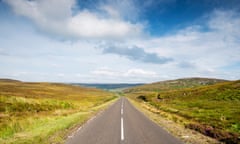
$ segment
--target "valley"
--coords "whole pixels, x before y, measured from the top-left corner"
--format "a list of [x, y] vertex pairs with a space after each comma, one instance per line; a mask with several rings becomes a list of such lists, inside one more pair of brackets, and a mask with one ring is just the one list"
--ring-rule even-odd
[[[109, 84], [92, 84], [81, 86], [71, 84], [39, 82], [23, 82], [15, 80], [5, 79], [0, 79], [0, 132], [1, 136], [0, 141], [2, 143], [64, 143], [67, 138], [89, 120], [101, 111], [107, 108], [121, 97], [124, 97], [148, 117], [156, 123], [165, 128], [186, 143], [216, 143], [220, 142], [227, 143], [239, 143], [240, 129], [240, 81], [230, 81], [217, 79], [201, 78], [184, 78], [180, 79], [157, 82], [149, 84], [116, 84], [112, 86]], [[102, 87], [102, 90], [94, 87]], [[178, 129], [179, 133], [173, 130]], [[180, 125], [180, 128], [174, 125]], [[197, 133], [193, 135], [189, 133], [193, 133]], [[117, 138], [117, 135], [113, 136]]]

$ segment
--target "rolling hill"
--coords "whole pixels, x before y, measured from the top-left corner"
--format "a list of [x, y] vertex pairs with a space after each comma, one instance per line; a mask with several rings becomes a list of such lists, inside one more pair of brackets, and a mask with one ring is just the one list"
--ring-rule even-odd
[[214, 138], [226, 143], [239, 143], [240, 129], [240, 80], [236, 81], [228, 81], [212, 79], [207, 79], [196, 78], [192, 79], [181, 79], [162, 82], [146, 85], [141, 86], [125, 90], [125, 94], [129, 97], [139, 102], [154, 108], [156, 110], [148, 109], [158, 114], [164, 116], [184, 125], [188, 128], [193, 129], [202, 133], [206, 135]]
[[69, 129], [77, 125], [82, 123], [88, 119], [101, 109], [108, 103], [117, 97], [112, 93], [93, 88], [88, 88], [57, 83], [34, 83], [15, 81], [17, 80], [2, 79], [0, 82], [0, 143], [58, 143], [63, 140]]
[[225, 82], [226, 80], [219, 79], [201, 78], [184, 78], [182, 79], [170, 80], [158, 82], [153, 83], [149, 84], [142, 85], [130, 88], [125, 90], [125, 92], [130, 92], [145, 91], [156, 92], [169, 90], [178, 89], [186, 88], [190, 88], [207, 85], [210, 85], [221, 82]]

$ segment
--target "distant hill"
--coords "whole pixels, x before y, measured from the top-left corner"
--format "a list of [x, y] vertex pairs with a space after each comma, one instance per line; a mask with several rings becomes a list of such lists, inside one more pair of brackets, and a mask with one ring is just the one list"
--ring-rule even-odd
[[5, 79], [1, 78], [3, 79], [0, 78], [0, 82], [20, 82], [22, 81], [11, 79]]
[[222, 82], [226, 82], [227, 80], [218, 79], [204, 78], [184, 78], [182, 79], [170, 80], [158, 82], [143, 85], [130, 88], [125, 90], [125, 92], [129, 92], [146, 91], [154, 91], [154, 92], [170, 90], [176, 89], [187, 88], [191, 88], [206, 85], [210, 85]]
[[72, 83], [72, 85], [77, 85], [87, 87], [91, 87], [96, 88], [109, 90], [112, 89], [117, 89], [128, 88], [137, 86], [142, 85], [143, 85], [142, 83], [134, 84], [121, 83], [119, 84], [95, 84], [79, 83]]
[[3, 96], [17, 96], [27, 98], [50, 98], [62, 100], [75, 100], [82, 99], [82, 97], [95, 96], [99, 96], [112, 95], [112, 94], [102, 90], [94, 88], [85, 87], [69, 85], [69, 84], [58, 83], [38, 82], [23, 82], [15, 80], [7, 79], [1, 79], [0, 82], [0, 95]]

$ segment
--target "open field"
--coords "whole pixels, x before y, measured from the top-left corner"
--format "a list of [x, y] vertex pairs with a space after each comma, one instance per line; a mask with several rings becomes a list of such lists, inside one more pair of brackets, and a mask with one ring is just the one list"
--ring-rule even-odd
[[62, 143], [69, 131], [71, 129], [75, 126], [80, 125], [92, 116], [98, 111], [110, 104], [116, 97], [113, 93], [108, 92], [92, 88], [84, 88], [80, 87], [54, 83], [27, 83], [16, 81], [4, 80], [0, 80], [0, 143]]
[[[146, 108], [162, 116], [164, 116], [174, 121], [182, 124], [186, 127], [200, 132], [206, 135], [227, 143], [238, 143], [240, 134], [240, 81], [226, 82], [222, 82], [214, 84], [205, 85], [201, 85], [195, 86], [191, 88], [190, 85], [188, 87], [182, 86], [187, 84], [183, 81], [185, 80], [180, 80], [182, 85], [177, 85], [180, 87], [169, 88], [169, 84], [165, 90], [163, 86], [158, 89], [154, 86], [154, 92], [148, 84], [146, 87], [142, 86], [134, 89], [134, 91], [131, 89], [125, 91], [125, 94], [134, 100], [138, 102], [143, 103], [148, 106]], [[154, 106], [154, 109], [150, 108]]]

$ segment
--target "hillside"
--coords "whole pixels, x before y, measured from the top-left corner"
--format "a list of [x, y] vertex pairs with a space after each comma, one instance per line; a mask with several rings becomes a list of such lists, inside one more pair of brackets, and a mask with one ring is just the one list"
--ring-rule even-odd
[[29, 83], [12, 80], [8, 80], [0, 80], [0, 143], [54, 143], [59, 142], [64, 139], [68, 129], [73, 127], [85, 121], [106, 105], [105, 103], [116, 98], [113, 93], [108, 92], [93, 88], [87, 88], [56, 83]]
[[[171, 83], [169, 88], [169, 84], [165, 89], [163, 85], [164, 82], [160, 83], [162, 91], [151, 91], [151, 85], [141, 86], [144, 90], [140, 90], [132, 92], [127, 91], [126, 95], [138, 102], [149, 105], [151, 107], [157, 110], [148, 109], [154, 112], [173, 120], [184, 125], [188, 128], [193, 129], [202, 133], [206, 135], [227, 143], [239, 143], [240, 129], [240, 80], [236, 81], [230, 82], [223, 82], [210, 85], [205, 84], [201, 86], [194, 85], [192, 88], [191, 85], [186, 86], [189, 88], [182, 87], [184, 88], [174, 87], [170, 88], [172, 86], [171, 81], [167, 81], [167, 84]], [[153, 83], [154, 89], [156, 88]], [[176, 81], [179, 83], [179, 80]]]
[[22, 82], [17, 80], [11, 79], [4, 79], [0, 78], [0, 82]]
[[135, 87], [130, 88], [125, 90], [125, 92], [132, 92], [145, 91], [156, 92], [169, 90], [178, 89], [186, 88], [190, 88], [207, 85], [210, 85], [221, 82], [225, 82], [226, 80], [217, 79], [203, 78], [183, 78], [185, 79], [180, 79], [164, 81], [148, 84], [143, 85]]

